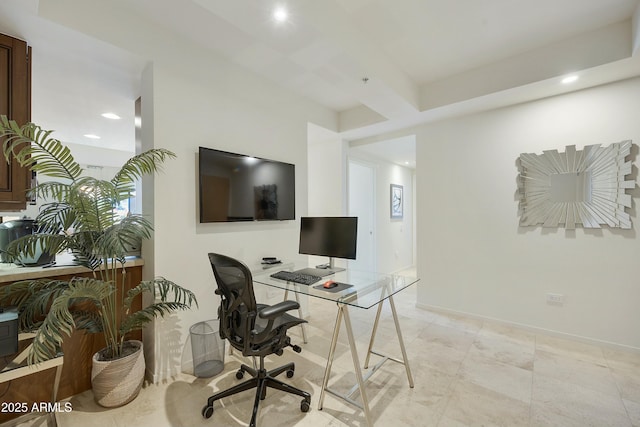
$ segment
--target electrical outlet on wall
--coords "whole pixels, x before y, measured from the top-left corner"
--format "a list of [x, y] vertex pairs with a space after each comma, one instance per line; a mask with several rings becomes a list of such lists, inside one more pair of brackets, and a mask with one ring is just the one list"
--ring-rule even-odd
[[546, 296], [547, 304], [552, 305], [559, 306], [563, 306], [565, 301], [565, 297], [564, 294], [552, 293], [547, 293]]

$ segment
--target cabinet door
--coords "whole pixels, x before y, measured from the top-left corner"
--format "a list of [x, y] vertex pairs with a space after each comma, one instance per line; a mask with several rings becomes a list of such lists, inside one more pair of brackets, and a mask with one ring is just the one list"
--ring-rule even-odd
[[[30, 91], [31, 87], [31, 68], [30, 63], [31, 49], [24, 41], [0, 34], [0, 114], [15, 120], [21, 125], [31, 121]], [[6, 161], [4, 155], [0, 154], [0, 211], [18, 211], [26, 208], [26, 191], [30, 186], [31, 175], [29, 170], [20, 167], [13, 158], [10, 162]]]

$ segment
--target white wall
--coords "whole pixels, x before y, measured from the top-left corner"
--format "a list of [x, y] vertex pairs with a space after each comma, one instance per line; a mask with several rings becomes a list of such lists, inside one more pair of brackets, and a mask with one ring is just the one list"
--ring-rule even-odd
[[[608, 229], [567, 231], [563, 229], [522, 228], [518, 226], [516, 187], [516, 160], [521, 153], [540, 153], [544, 150], [557, 149], [563, 152], [566, 145], [608, 144], [628, 139], [640, 143], [640, 78], [630, 80], [494, 111], [423, 126], [417, 128], [418, 273], [421, 279], [418, 296], [419, 305], [439, 307], [570, 335], [640, 349], [640, 337], [638, 333], [640, 290], [637, 267], [640, 248], [637, 232], [640, 222], [636, 210], [638, 189], [633, 190], [634, 204], [631, 214], [635, 227], [631, 230]], [[545, 295], [549, 292], [565, 294], [565, 306], [548, 306]], [[632, 168], [637, 179], [638, 166]], [[636, 164], [638, 148], [633, 151]]]
[[[143, 146], [147, 148], [151, 139], [153, 146], [167, 148], [175, 152], [178, 157], [165, 165], [164, 172], [154, 177], [152, 211], [147, 203], [145, 213], [151, 214], [155, 229], [152, 252], [143, 250], [143, 257], [153, 253], [153, 262], [145, 266], [145, 275], [164, 276], [195, 291], [201, 308], [156, 321], [152, 338], [146, 337], [149, 344], [154, 346], [153, 376], [157, 380], [172, 374], [190, 363], [182, 359], [190, 351], [186, 346], [189, 326], [201, 320], [217, 318], [218, 298], [214, 295], [215, 285], [207, 256], [207, 252], [219, 252], [242, 260], [248, 264], [257, 264], [264, 255], [292, 259], [297, 258], [299, 221], [199, 224], [197, 207], [197, 151], [200, 146], [247, 154], [296, 164], [296, 219], [307, 212], [307, 122], [320, 110], [310, 103], [259, 80], [222, 61], [192, 65], [198, 69], [213, 70], [209, 73], [184, 73], [176, 68], [174, 59], [161, 57], [154, 62], [152, 76], [152, 95], [143, 96]], [[152, 135], [146, 134], [148, 109], [152, 109]], [[143, 197], [148, 192], [143, 183]], [[200, 62], [201, 58], [194, 58], [192, 62]], [[152, 104], [145, 102], [151, 96]]]

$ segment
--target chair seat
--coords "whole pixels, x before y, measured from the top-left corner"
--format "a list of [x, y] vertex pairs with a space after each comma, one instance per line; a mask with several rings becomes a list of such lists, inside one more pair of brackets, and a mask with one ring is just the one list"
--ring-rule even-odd
[[[287, 313], [285, 313], [280, 316], [276, 318], [272, 326], [274, 330], [279, 328], [282, 326], [286, 326], [287, 329], [302, 323], [306, 323], [306, 321], [297, 317], [291, 315]], [[269, 321], [267, 319], [263, 319], [258, 316], [255, 323], [255, 330], [259, 333], [263, 332], [268, 325]], [[270, 305], [263, 304], [257, 304], [257, 309], [259, 313], [262, 308], [268, 308]]]

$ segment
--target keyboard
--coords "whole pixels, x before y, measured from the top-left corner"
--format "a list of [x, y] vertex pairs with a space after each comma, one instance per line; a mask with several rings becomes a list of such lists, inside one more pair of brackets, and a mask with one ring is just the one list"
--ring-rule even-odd
[[270, 275], [273, 278], [306, 285], [310, 285], [317, 282], [321, 280], [321, 277], [313, 275], [306, 274], [289, 271], [279, 271]]

